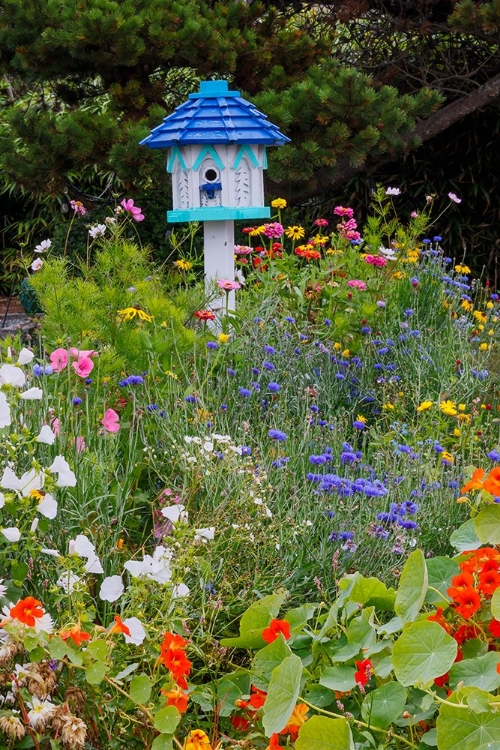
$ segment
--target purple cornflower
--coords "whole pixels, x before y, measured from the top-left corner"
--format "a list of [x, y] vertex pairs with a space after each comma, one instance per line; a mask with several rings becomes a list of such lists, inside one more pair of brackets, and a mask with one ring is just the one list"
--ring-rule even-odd
[[270, 429], [268, 432], [268, 437], [275, 440], [282, 441], [286, 440], [287, 436], [285, 432], [275, 429]]
[[277, 382], [271, 381], [268, 385], [268, 390], [272, 393], [276, 393], [280, 391], [281, 387]]

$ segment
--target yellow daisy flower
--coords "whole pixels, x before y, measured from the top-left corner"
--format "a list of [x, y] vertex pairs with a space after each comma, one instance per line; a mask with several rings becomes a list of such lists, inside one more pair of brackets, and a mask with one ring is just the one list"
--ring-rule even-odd
[[302, 239], [305, 235], [305, 231], [303, 227], [295, 225], [291, 226], [288, 226], [285, 231], [285, 235], [289, 238], [293, 240], [298, 240]]
[[129, 307], [122, 310], [118, 310], [117, 314], [122, 317], [124, 321], [132, 320], [136, 317], [139, 317], [139, 319], [148, 322], [152, 322], [154, 317], [148, 314], [138, 306], [132, 306], [134, 307]]

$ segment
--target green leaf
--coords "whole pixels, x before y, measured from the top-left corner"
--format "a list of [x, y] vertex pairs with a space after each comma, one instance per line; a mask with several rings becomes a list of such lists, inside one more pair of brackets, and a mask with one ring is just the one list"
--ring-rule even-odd
[[341, 665], [330, 667], [325, 669], [320, 676], [319, 683], [325, 687], [329, 688], [334, 691], [345, 692], [352, 690], [356, 686], [356, 681], [354, 675], [356, 670], [352, 667]]
[[469, 519], [451, 534], [450, 539], [451, 545], [460, 552], [477, 549], [481, 546], [481, 542], [478, 538], [475, 530], [474, 519]]
[[407, 693], [403, 686], [395, 682], [388, 682], [367, 695], [364, 700], [361, 709], [361, 713], [364, 721], [372, 726], [382, 728], [386, 728], [400, 717], [406, 704], [407, 697]]
[[308, 702], [319, 708], [324, 708], [332, 704], [335, 698], [334, 693], [325, 687], [315, 685], [306, 693], [305, 698]]
[[297, 656], [292, 654], [273, 670], [264, 707], [262, 720], [266, 736], [270, 737], [273, 733], [281, 731], [286, 725], [295, 707], [300, 690], [302, 671], [302, 660]]
[[235, 701], [241, 697], [242, 691], [238, 685], [230, 679], [230, 675], [218, 681], [217, 685], [218, 707], [219, 715], [225, 717], [230, 716], [234, 711], [234, 707]]
[[491, 504], [482, 508], [474, 520], [474, 528], [478, 538], [482, 543], [493, 544], [500, 544], [500, 505], [496, 504]]
[[493, 594], [491, 601], [491, 612], [493, 616], [496, 620], [500, 621], [500, 588], [497, 588]]
[[144, 673], [133, 676], [130, 684], [129, 691], [130, 699], [137, 705], [144, 705], [149, 700], [151, 693], [152, 683], [148, 675]]
[[29, 571], [29, 568], [26, 562], [20, 562], [12, 565], [10, 573], [12, 578], [17, 581], [23, 581], [26, 577]]
[[300, 632], [309, 619], [313, 616], [317, 608], [317, 605], [311, 604], [304, 604], [299, 607], [289, 610], [284, 619], [290, 624], [292, 633], [296, 634], [296, 633]]
[[166, 706], [166, 707], [157, 712], [154, 717], [154, 727], [162, 734], [173, 734], [179, 723], [181, 718], [181, 715], [175, 706]]
[[394, 588], [388, 589], [385, 584], [375, 577], [365, 577], [358, 573], [355, 574], [354, 583], [349, 595], [349, 601], [354, 601], [366, 606], [374, 606], [378, 609], [383, 610], [388, 610], [393, 609], [395, 600], [395, 592]]
[[280, 633], [277, 639], [256, 653], [252, 663], [252, 683], [258, 688], [262, 690], [267, 690], [272, 671], [288, 657], [292, 653], [284, 638], [284, 636]]
[[295, 745], [296, 750], [354, 750], [354, 745], [350, 727], [346, 719], [342, 718], [334, 719], [318, 716], [312, 716], [300, 728]]
[[98, 640], [88, 644], [88, 651], [96, 660], [103, 661], [107, 658], [108, 654], [108, 646], [104, 640]]
[[436, 678], [446, 673], [455, 661], [457, 650], [457, 643], [438, 623], [431, 621], [423, 621], [410, 624], [394, 644], [392, 656], [395, 673], [398, 681], [404, 686], [429, 684]]
[[56, 660], [60, 660], [64, 658], [67, 654], [67, 644], [60, 636], [54, 635], [51, 639], [48, 644], [48, 650], [52, 658]]
[[133, 663], [122, 670], [114, 677], [114, 681], [118, 681], [122, 680], [126, 677], [133, 673], [138, 667], [140, 663]]
[[456, 689], [461, 682], [466, 686], [476, 687], [488, 692], [495, 690], [500, 686], [500, 675], [497, 671], [497, 666], [499, 662], [498, 652], [490, 652], [484, 655], [474, 658], [466, 659], [453, 665], [450, 671], [450, 675], [449, 684], [452, 689]]
[[271, 620], [277, 616], [281, 607], [287, 596], [286, 592], [279, 593], [267, 596], [253, 603], [250, 607], [243, 615], [240, 622], [240, 636], [235, 638], [225, 638], [220, 641], [221, 645], [225, 647], [258, 648], [264, 646], [265, 642], [262, 638], [262, 630], [269, 626]]
[[[445, 605], [444, 600], [451, 601], [447, 593], [447, 589], [451, 586], [451, 578], [459, 573], [459, 567], [457, 562], [448, 557], [442, 556], [437, 557], [426, 560], [428, 575], [428, 582], [429, 588], [425, 597], [425, 601], [429, 603], [440, 603]], [[430, 587], [437, 589], [442, 596], [439, 596], [436, 592], [431, 590]]]
[[401, 574], [399, 587], [396, 596], [395, 604], [394, 608], [396, 613], [401, 619], [403, 624], [414, 621], [419, 613], [424, 601], [427, 592], [428, 580], [427, 568], [424, 556], [421, 550], [416, 549], [412, 552], [408, 558]]
[[499, 745], [500, 729], [500, 713], [491, 710], [475, 713], [470, 711], [468, 702], [474, 693], [481, 693], [485, 701], [493, 698], [488, 694], [471, 687], [464, 687], [447, 698], [447, 703], [442, 706], [436, 724], [438, 746], [439, 750], [476, 750], [480, 747], [492, 743], [492, 747], [496, 749]]
[[38, 646], [30, 652], [29, 656], [30, 658], [30, 662], [35, 663], [40, 661], [45, 658], [46, 653], [44, 649], [40, 646]]
[[173, 736], [165, 734], [161, 734], [156, 737], [151, 746], [151, 750], [172, 750], [173, 746]]
[[104, 678], [106, 674], [107, 670], [107, 665], [102, 662], [96, 661], [88, 667], [85, 671], [86, 680], [89, 684], [96, 685], [100, 684]]

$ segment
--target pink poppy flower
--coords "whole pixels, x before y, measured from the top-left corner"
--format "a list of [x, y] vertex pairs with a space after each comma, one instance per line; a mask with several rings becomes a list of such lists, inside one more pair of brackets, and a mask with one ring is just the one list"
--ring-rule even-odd
[[119, 420], [119, 416], [114, 410], [110, 408], [106, 412], [103, 419], [102, 418], [101, 423], [105, 428], [107, 432], [116, 433], [120, 429]]
[[120, 204], [126, 212], [130, 213], [133, 219], [137, 222], [141, 221], [145, 218], [142, 213], [142, 209], [134, 205], [134, 199], [124, 199]]
[[52, 417], [50, 420], [50, 424], [55, 435], [59, 437], [60, 431], [60, 420], [56, 417]]
[[241, 284], [235, 281], [222, 279], [217, 280], [217, 285], [222, 289], [226, 291], [230, 291], [237, 290], [241, 288]]
[[93, 350], [80, 350], [72, 346], [69, 350], [70, 355], [78, 359], [84, 357], [91, 357], [95, 355], [97, 353]]
[[78, 437], [72, 439], [70, 444], [73, 445], [71, 446], [76, 445], [76, 449], [78, 453], [84, 452], [87, 448], [84, 438], [82, 436], [78, 436]]
[[58, 348], [51, 353], [49, 357], [52, 367], [54, 372], [60, 372], [67, 366], [68, 362], [68, 352], [62, 348]]
[[83, 378], [87, 378], [90, 373], [94, 368], [94, 364], [92, 360], [88, 357], [81, 357], [77, 360], [71, 364], [77, 375]]

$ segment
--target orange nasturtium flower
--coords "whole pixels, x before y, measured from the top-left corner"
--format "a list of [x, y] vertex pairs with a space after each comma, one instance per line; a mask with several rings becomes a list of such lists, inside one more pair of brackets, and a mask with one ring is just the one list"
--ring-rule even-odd
[[276, 640], [281, 632], [287, 641], [291, 636], [290, 624], [285, 620], [273, 619], [270, 624], [268, 628], [264, 629], [262, 633], [262, 638], [269, 644]]
[[122, 618], [118, 615], [114, 615], [115, 625], [110, 629], [109, 633], [123, 633], [130, 637], [131, 633], [129, 627], [123, 623]]
[[294, 709], [286, 726], [278, 733], [281, 735], [289, 733], [292, 739], [296, 741], [300, 727], [304, 724], [307, 719], [308, 707], [306, 704], [297, 704]]
[[195, 729], [190, 732], [186, 738], [183, 745], [183, 750], [212, 750], [209, 738], [204, 731], [199, 729]]
[[500, 467], [496, 467], [490, 471], [486, 479], [483, 484], [484, 489], [489, 492], [496, 497], [500, 496]]
[[188, 701], [189, 699], [187, 694], [183, 691], [181, 687], [176, 685], [167, 691], [162, 688], [161, 693], [167, 697], [167, 706], [174, 706], [181, 714], [187, 712]]
[[11, 618], [16, 619], [29, 627], [34, 627], [37, 619], [43, 617], [44, 611], [40, 601], [31, 596], [29, 596], [24, 599], [19, 600], [16, 605], [11, 608], [9, 613]]
[[454, 597], [455, 602], [457, 602], [459, 606], [456, 607], [456, 612], [460, 614], [464, 619], [468, 619], [479, 610], [481, 603], [480, 595], [475, 588], [469, 587], [457, 593]]
[[461, 492], [463, 494], [471, 490], [483, 488], [483, 479], [485, 475], [485, 471], [481, 468], [477, 468], [473, 473], [471, 480], [462, 487]]
[[90, 633], [85, 632], [81, 628], [80, 621], [78, 624], [69, 629], [65, 630], [60, 633], [60, 637], [64, 640], [71, 638], [76, 646], [80, 647], [84, 641], [85, 642], [89, 641], [91, 637]]

